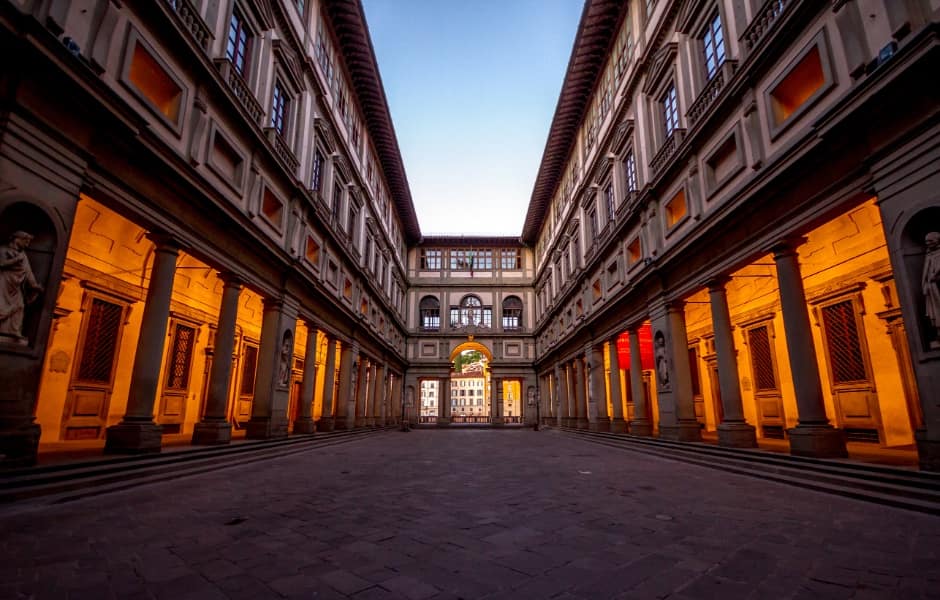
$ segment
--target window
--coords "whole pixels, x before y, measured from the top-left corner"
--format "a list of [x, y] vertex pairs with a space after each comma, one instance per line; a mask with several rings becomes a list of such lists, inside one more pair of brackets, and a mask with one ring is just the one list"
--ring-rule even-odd
[[247, 77], [247, 59], [250, 48], [250, 44], [252, 37], [239, 10], [235, 8], [232, 13], [230, 23], [226, 47], [226, 56], [231, 62], [237, 73], [243, 77]]
[[673, 131], [678, 127], [678, 114], [677, 97], [675, 83], [670, 85], [661, 101], [663, 113], [665, 132], [667, 138], [672, 135]]
[[323, 155], [319, 148], [315, 150], [311, 181], [311, 189], [315, 191], [320, 191], [322, 183], [323, 167], [325, 160]]
[[455, 271], [472, 270], [473, 266], [472, 262], [474, 254], [472, 250], [458, 249], [451, 249], [449, 252], [449, 269]]
[[327, 88], [332, 88], [334, 76], [334, 70], [332, 54], [328, 37], [328, 33], [325, 31], [322, 20], [318, 30], [315, 52], [318, 62], [325, 78]]
[[605, 188], [604, 192], [605, 206], [607, 213], [607, 221], [613, 220], [615, 212], [614, 199], [613, 184], [609, 181]]
[[490, 249], [484, 249], [480, 250], [477, 250], [471, 258], [472, 262], [471, 266], [471, 270], [476, 269], [486, 271], [492, 270], [493, 266], [493, 251]]
[[172, 390], [187, 390], [189, 385], [190, 368], [196, 329], [179, 323], [175, 328], [173, 343], [171, 347], [170, 362], [167, 369], [167, 375], [166, 388]]
[[627, 155], [624, 161], [624, 168], [625, 180], [627, 192], [632, 193], [636, 192], [638, 188], [637, 181], [636, 165], [633, 151], [631, 150]]
[[430, 296], [426, 296], [419, 302], [420, 324], [421, 329], [425, 331], [437, 331], [440, 327], [440, 304], [437, 298]]
[[117, 353], [121, 327], [123, 321], [124, 311], [121, 305], [94, 298], [91, 303], [91, 307], [86, 318], [87, 324], [85, 330], [76, 380], [88, 383], [110, 384], [115, 360]]
[[420, 268], [424, 270], [440, 270], [442, 262], [442, 250], [438, 249], [421, 249]]
[[818, 46], [814, 46], [774, 88], [770, 95], [774, 121], [776, 125], [784, 122], [800, 108], [825, 85], [826, 79]]
[[856, 313], [851, 300], [845, 300], [822, 308], [822, 319], [825, 330], [826, 348], [830, 364], [834, 384], [842, 384], [868, 381], [867, 372], [856, 319]]
[[332, 201], [332, 218], [334, 223], [339, 223], [340, 219], [340, 214], [343, 190], [343, 185], [339, 182], [335, 182]]
[[667, 228], [675, 227], [687, 214], [687, 208], [684, 190], [680, 189], [665, 206], [665, 217]]
[[521, 268], [521, 258], [517, 249], [502, 249], [500, 252], [500, 267], [504, 270], [516, 270]]
[[242, 364], [240, 395], [252, 395], [254, 391], [257, 360], [258, 354], [258, 350], [257, 346], [245, 345]]
[[450, 312], [450, 325], [454, 327], [473, 326], [492, 327], [492, 308], [488, 306], [484, 307], [480, 299], [472, 295], [468, 295], [463, 298], [458, 307], [451, 307]]
[[173, 124], [179, 123], [184, 93], [183, 89], [166, 68], [153, 54], [146, 49], [140, 39], [136, 39], [133, 43], [133, 48], [126, 74], [126, 80], [139, 95], [149, 103], [151, 107]]
[[502, 325], [504, 330], [518, 330], [522, 328], [521, 321], [522, 309], [523, 305], [521, 299], [515, 296], [510, 296], [504, 299], [502, 306]]
[[748, 344], [750, 349], [751, 363], [756, 392], [767, 391], [777, 391], [777, 386], [769, 335], [768, 326], [764, 325], [747, 330]]
[[289, 106], [289, 100], [284, 91], [283, 86], [280, 81], [275, 80], [272, 98], [272, 104], [271, 125], [282, 138], [285, 134], [287, 119], [287, 113]]
[[599, 233], [598, 226], [598, 220], [596, 208], [592, 205], [589, 210], [588, 217], [590, 229], [591, 243], [597, 239]]
[[711, 79], [719, 70], [725, 59], [725, 53], [723, 36], [720, 15], [716, 12], [708, 24], [702, 39], [706, 71], [708, 79]]
[[347, 224], [347, 235], [351, 238], [355, 237], [357, 226], [358, 214], [358, 210], [356, 206], [351, 202], [350, 203], [348, 211]]

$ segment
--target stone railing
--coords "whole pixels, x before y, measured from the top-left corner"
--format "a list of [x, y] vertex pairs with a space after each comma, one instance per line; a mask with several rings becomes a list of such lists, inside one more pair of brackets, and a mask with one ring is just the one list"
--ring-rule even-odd
[[263, 111], [261, 104], [258, 102], [248, 85], [234, 67], [228, 58], [215, 59], [220, 72], [234, 94], [239, 100], [255, 124], [260, 125], [262, 121]]
[[663, 168], [667, 165], [681, 143], [685, 133], [685, 129], [675, 128], [669, 138], [666, 139], [663, 145], [660, 149], [654, 156], [650, 164], [651, 169], [654, 177], [660, 173]]
[[166, 0], [166, 4], [172, 9], [181, 27], [186, 30], [203, 50], [207, 53], [214, 37], [209, 27], [201, 17], [197, 8], [192, 4], [191, 0]]
[[778, 21], [780, 17], [788, 8], [794, 4], [794, 0], [768, 0], [758, 11], [754, 18], [745, 30], [741, 38], [745, 53], [751, 52], [754, 48], [758, 46], [764, 37], [774, 26]]
[[264, 129], [274, 149], [275, 153], [292, 175], [296, 175], [297, 169], [299, 165], [299, 161], [293, 152], [283, 138], [274, 127], [268, 127]]
[[687, 113], [687, 119], [690, 127], [697, 123], [700, 119], [710, 108], [733, 75], [737, 65], [736, 61], [726, 60], [721, 67], [708, 83], [690, 107]]

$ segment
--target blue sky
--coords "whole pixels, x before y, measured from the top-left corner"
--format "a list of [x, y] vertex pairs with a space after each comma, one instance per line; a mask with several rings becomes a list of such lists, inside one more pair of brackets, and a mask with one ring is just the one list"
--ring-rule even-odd
[[519, 235], [521, 230], [583, 5], [582, 0], [363, 0], [363, 3], [422, 233]]

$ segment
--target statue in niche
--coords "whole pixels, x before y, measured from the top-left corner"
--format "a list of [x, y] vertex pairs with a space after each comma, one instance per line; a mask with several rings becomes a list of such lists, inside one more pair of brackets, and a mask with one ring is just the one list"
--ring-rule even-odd
[[286, 331], [283, 338], [281, 351], [279, 361], [279, 366], [277, 382], [280, 387], [287, 387], [289, 383], [290, 370], [292, 352], [293, 348], [292, 337], [289, 331]]
[[[922, 277], [922, 290], [925, 299], [926, 313], [933, 329], [934, 337], [940, 337], [940, 232], [930, 232], [925, 236], [926, 252]], [[934, 338], [930, 344], [932, 349], [940, 348], [940, 340]]]
[[657, 331], [654, 337], [655, 370], [660, 389], [664, 391], [669, 389], [670, 380], [668, 359], [666, 355], [666, 349], [665, 336], [661, 331]]
[[37, 282], [25, 251], [34, 236], [22, 231], [15, 231], [10, 237], [7, 245], [0, 250], [0, 337], [10, 337], [16, 343], [25, 345], [27, 341], [22, 333], [22, 329], [25, 306], [35, 301], [43, 290]]

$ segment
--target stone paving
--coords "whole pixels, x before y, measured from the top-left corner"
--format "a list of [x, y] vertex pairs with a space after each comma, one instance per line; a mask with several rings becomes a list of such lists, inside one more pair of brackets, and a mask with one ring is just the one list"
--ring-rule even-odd
[[0, 508], [0, 598], [161, 598], [174, 599], [263, 598], [447, 599], [454, 598], [630, 598], [635, 599], [940, 598], [940, 519], [933, 517], [600, 446], [550, 431], [435, 430], [383, 433], [341, 445], [57, 505], [19, 505]]

